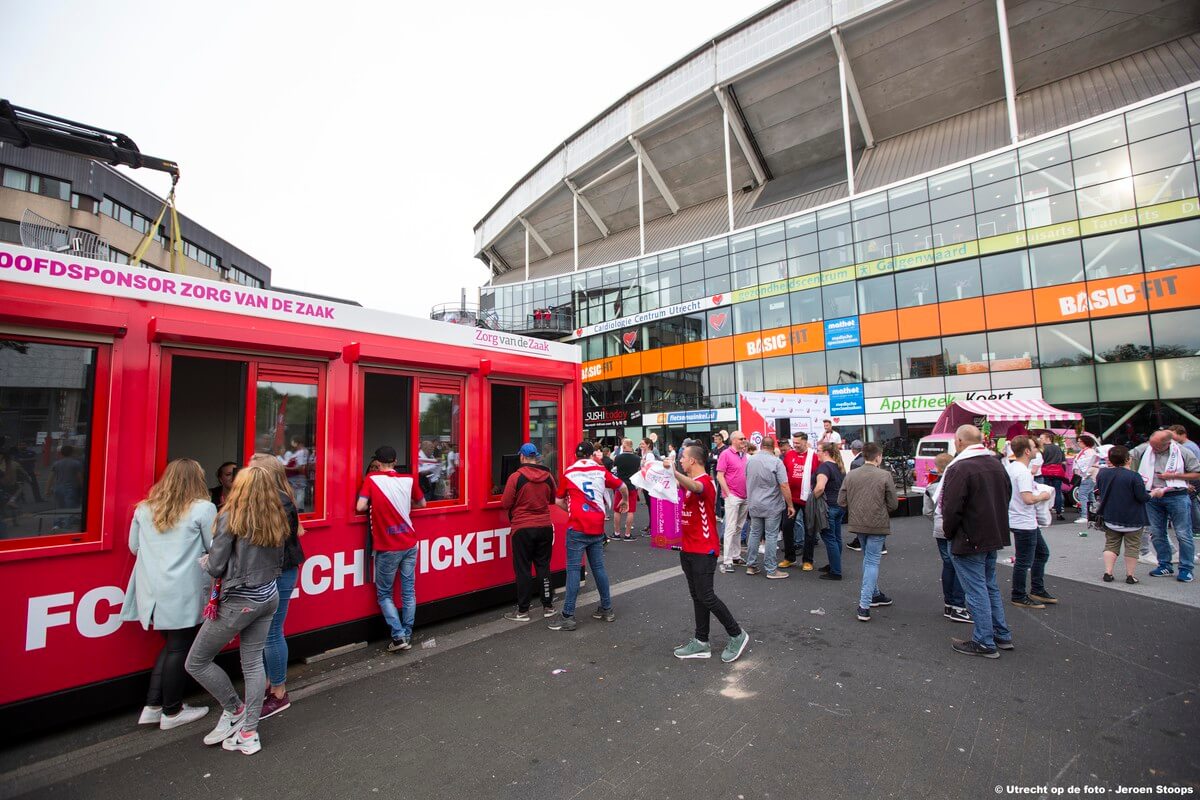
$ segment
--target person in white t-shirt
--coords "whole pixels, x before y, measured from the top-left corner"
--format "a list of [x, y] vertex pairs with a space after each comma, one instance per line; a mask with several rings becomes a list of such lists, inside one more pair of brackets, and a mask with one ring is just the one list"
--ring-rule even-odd
[[291, 449], [287, 451], [279, 459], [284, 467], [288, 482], [293, 492], [297, 509], [302, 513], [307, 510], [308, 488], [308, 472], [312, 459], [311, 454], [301, 437], [293, 436], [290, 440]]
[[1010, 443], [1013, 457], [1006, 465], [1012, 488], [1009, 506], [1009, 527], [1014, 539], [1015, 559], [1012, 580], [1011, 604], [1022, 608], [1041, 609], [1058, 602], [1044, 587], [1044, 574], [1050, 551], [1038, 525], [1036, 506], [1053, 498], [1053, 488], [1035, 482], [1029, 466], [1035, 451], [1029, 436], [1016, 436]]
[[840, 434], [832, 428], [832, 421], [826, 418], [823, 422], [823, 432], [818, 441], [818, 446], [831, 443], [834, 444], [840, 444], [841, 440]]

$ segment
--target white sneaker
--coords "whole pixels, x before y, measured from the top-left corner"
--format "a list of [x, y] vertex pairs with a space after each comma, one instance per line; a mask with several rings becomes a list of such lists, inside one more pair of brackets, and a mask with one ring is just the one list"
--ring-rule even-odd
[[1149, 554], [1143, 554], [1139, 556], [1138, 560], [1140, 563], [1157, 566], [1158, 562], [1157, 557], [1153, 555]]
[[158, 725], [163, 715], [161, 707], [145, 706], [142, 710], [138, 722], [139, 725]]
[[234, 734], [240, 732], [245, 719], [245, 710], [244, 705], [240, 713], [234, 714], [227, 711], [223, 711], [218, 723], [210, 733], [205, 736], [203, 740], [206, 745], [215, 745], [222, 742]]
[[200, 719], [207, 715], [209, 711], [209, 707], [205, 706], [197, 707], [192, 707], [185, 704], [179, 713], [175, 715], [162, 714], [159, 726], [161, 730], [168, 730], [185, 725]]
[[239, 731], [224, 740], [222, 744], [223, 749], [227, 751], [238, 751], [246, 755], [253, 755], [261, 750], [261, 744], [259, 735], [256, 731], [246, 735]]
[[1088, 524], [1088, 520], [1086, 516], [1081, 516], [1075, 520], [1075, 524], [1080, 524], [1084, 525]]

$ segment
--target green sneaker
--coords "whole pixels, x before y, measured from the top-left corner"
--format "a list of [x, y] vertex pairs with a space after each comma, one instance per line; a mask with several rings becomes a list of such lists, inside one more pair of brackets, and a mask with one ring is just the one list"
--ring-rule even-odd
[[703, 642], [693, 638], [686, 644], [675, 649], [673, 653], [676, 658], [683, 659], [707, 659], [711, 657], [711, 648], [709, 643]]
[[737, 660], [743, 653], [749, 642], [748, 632], [743, 628], [742, 632], [737, 636], [730, 639], [722, 654], [721, 658], [724, 663], [731, 663]]

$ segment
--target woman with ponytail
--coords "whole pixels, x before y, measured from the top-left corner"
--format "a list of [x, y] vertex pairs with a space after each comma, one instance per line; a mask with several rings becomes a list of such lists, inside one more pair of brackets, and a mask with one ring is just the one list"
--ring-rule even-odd
[[[280, 599], [276, 584], [290, 527], [273, 475], [263, 467], [251, 466], [239, 471], [217, 521], [209, 554], [201, 559], [201, 564], [215, 581], [202, 627], [188, 655], [186, 669], [224, 708], [218, 724], [203, 740], [208, 745], [222, 744], [224, 749], [250, 755], [262, 750], [257, 730], [266, 684], [263, 661], [264, 643]], [[240, 699], [227, 673], [213, 662], [218, 652], [236, 637], [240, 638], [240, 657], [245, 686], [245, 700]]]
[[283, 466], [275, 456], [260, 452], [251, 458], [250, 465], [265, 468], [274, 477], [279, 497], [288, 519], [289, 535], [285, 542], [280, 574], [276, 580], [279, 597], [278, 607], [273, 616], [265, 644], [264, 659], [267, 678], [267, 693], [259, 719], [265, 719], [289, 708], [291, 703], [286, 688], [288, 646], [283, 631], [291, 596], [298, 579], [298, 571], [305, 558], [299, 537], [304, 532], [299, 523], [297, 507], [291, 484]]

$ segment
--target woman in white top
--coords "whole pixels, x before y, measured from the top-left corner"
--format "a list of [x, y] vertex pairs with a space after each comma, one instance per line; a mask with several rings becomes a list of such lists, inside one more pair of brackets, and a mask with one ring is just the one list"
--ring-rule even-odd
[[199, 719], [207, 714], [208, 707], [190, 707], [181, 703], [186, 682], [185, 660], [199, 627], [212, 583], [197, 561], [211, 545], [213, 524], [216, 514], [200, 463], [190, 459], [179, 459], [168, 464], [161, 478], [135, 510], [129, 533], [129, 549], [137, 557], [128, 585], [121, 614], [123, 620], [140, 622], [145, 629], [152, 627], [164, 636], [165, 643], [157, 658], [139, 724], [157, 724], [164, 731]]
[[1084, 433], [1077, 438], [1081, 449], [1074, 457], [1072, 468], [1074, 473], [1080, 476], [1078, 495], [1080, 504], [1080, 516], [1075, 522], [1086, 525], [1090, 522], [1090, 514], [1095, 503], [1094, 491], [1096, 475], [1100, 466], [1100, 459], [1096, 441], [1091, 435]]

